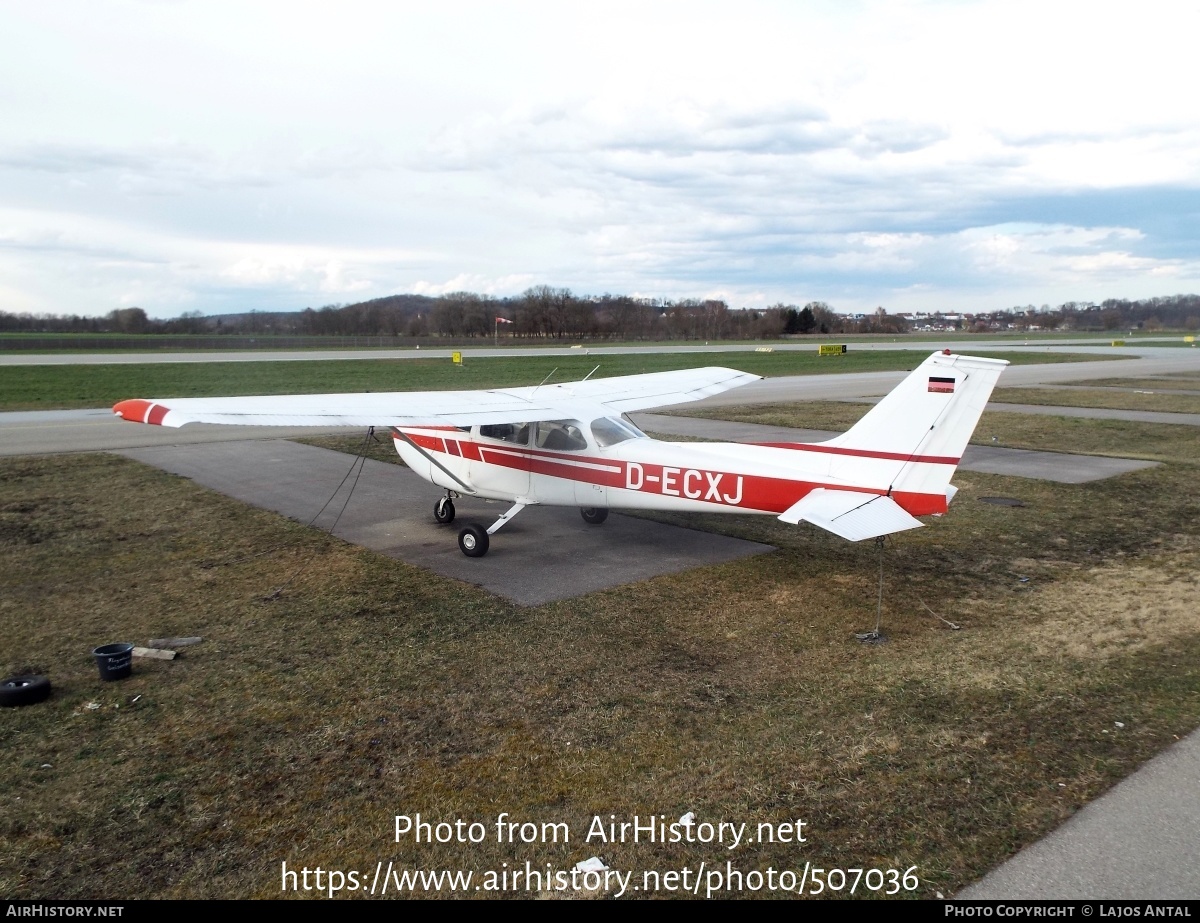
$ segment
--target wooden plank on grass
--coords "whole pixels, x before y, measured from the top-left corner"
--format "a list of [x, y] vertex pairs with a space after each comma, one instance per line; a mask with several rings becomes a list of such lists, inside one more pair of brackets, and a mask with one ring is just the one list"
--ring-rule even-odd
[[177, 652], [173, 650], [160, 649], [143, 647], [134, 647], [132, 651], [133, 656], [153, 659], [168, 660], [174, 660], [177, 656]]

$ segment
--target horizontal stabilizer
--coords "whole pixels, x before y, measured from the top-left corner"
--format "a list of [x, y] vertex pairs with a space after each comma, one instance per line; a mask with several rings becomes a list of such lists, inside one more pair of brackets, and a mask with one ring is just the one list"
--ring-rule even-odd
[[889, 497], [880, 494], [815, 488], [777, 518], [792, 525], [804, 520], [851, 541], [857, 541], [921, 527], [922, 523], [908, 513]]

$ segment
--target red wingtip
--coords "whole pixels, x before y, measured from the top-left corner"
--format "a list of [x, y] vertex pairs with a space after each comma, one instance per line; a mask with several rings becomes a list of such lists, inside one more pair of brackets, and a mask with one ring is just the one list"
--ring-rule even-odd
[[160, 425], [167, 412], [168, 408], [150, 401], [139, 399], [132, 399], [119, 402], [113, 408], [114, 414], [128, 421]]
[[148, 410], [151, 405], [149, 401], [133, 399], [119, 402], [113, 407], [114, 414], [126, 420], [134, 422], [144, 422]]

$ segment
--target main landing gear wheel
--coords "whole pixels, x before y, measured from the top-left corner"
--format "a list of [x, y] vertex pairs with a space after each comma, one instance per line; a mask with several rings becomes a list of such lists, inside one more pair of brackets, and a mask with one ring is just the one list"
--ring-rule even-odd
[[482, 557], [487, 553], [489, 546], [489, 537], [487, 531], [478, 525], [469, 525], [459, 533], [459, 547], [464, 554], [470, 557]]
[[585, 522], [596, 525], [602, 524], [608, 518], [608, 510], [605, 508], [581, 508], [580, 513]]
[[449, 497], [444, 497], [435, 502], [434, 515], [436, 521], [441, 524], [447, 524], [453, 521], [456, 513], [454, 504]]

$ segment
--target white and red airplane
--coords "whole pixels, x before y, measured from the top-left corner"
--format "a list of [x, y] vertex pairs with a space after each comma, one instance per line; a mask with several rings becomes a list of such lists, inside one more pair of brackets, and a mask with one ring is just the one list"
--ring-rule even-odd
[[300, 426], [390, 426], [397, 451], [412, 471], [446, 491], [433, 510], [438, 523], [455, 519], [454, 499], [465, 495], [512, 504], [489, 528], [470, 524], [459, 533], [459, 548], [470, 557], [485, 555], [490, 537], [528, 505], [575, 506], [588, 523], [601, 524], [611, 510], [665, 510], [772, 515], [792, 525], [804, 520], [854, 542], [923, 526], [916, 516], [943, 514], [957, 489], [949, 483], [1006, 361], [954, 355], [949, 350], [931, 355], [845, 434], [821, 443], [671, 443], [649, 438], [628, 420], [627, 413], [694, 401], [749, 383], [759, 377], [725, 368], [703, 368], [518, 388], [465, 391], [235, 397], [121, 401], [113, 411], [125, 420], [176, 427], [192, 422]]

